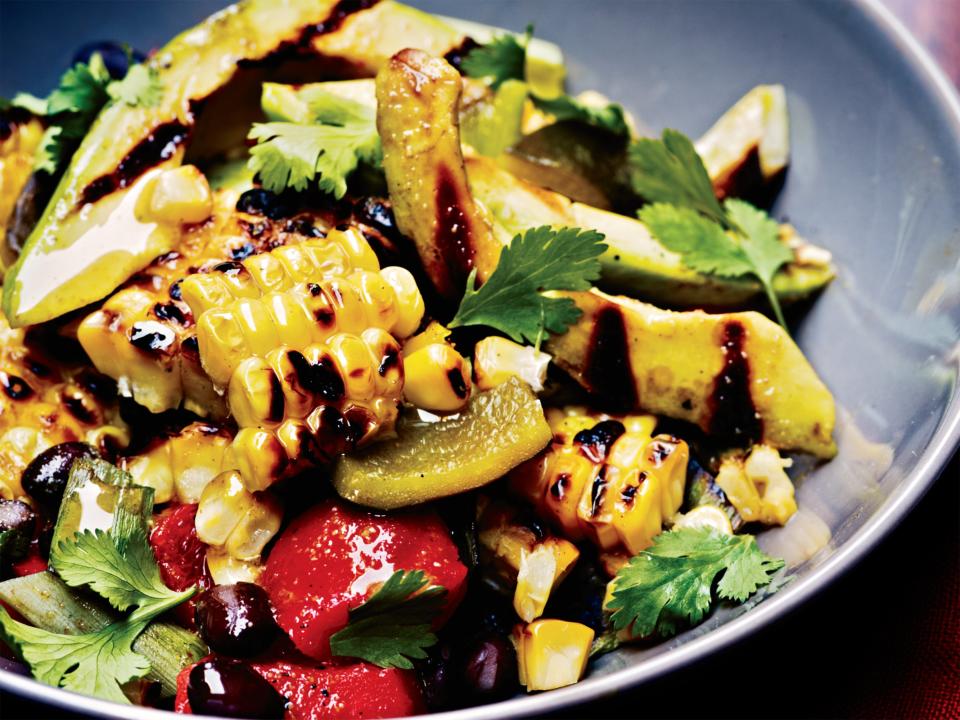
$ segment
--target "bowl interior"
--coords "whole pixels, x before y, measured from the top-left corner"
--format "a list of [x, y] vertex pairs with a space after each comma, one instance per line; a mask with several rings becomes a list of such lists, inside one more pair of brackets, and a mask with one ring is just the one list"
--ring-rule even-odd
[[[517, 30], [533, 20], [538, 36], [557, 42], [566, 52], [572, 89], [598, 89], [624, 105], [652, 130], [673, 126], [696, 138], [747, 89], [760, 83], [782, 83], [787, 88], [791, 120], [792, 164], [774, 214], [790, 220], [804, 237], [833, 251], [840, 277], [795, 324], [794, 335], [839, 401], [839, 458], [812, 473], [797, 467], [800, 514], [786, 528], [764, 534], [763, 545], [790, 560], [797, 579], [754, 613], [729, 624], [743, 609], [719, 613], [703, 625], [653, 648], [621, 650], [600, 660], [590, 680], [572, 689], [512, 702], [501, 709], [480, 708], [460, 714], [489, 718], [509, 712], [532, 713], [642, 680], [706, 649], [704, 643], [721, 644], [806, 597], [867, 547], [919, 497], [960, 433], [956, 384], [960, 349], [960, 115], [905, 41], [878, 22], [875, 6], [819, 0], [803, 3], [622, 0], [582, 3], [535, 0], [416, 0], [415, 6]], [[141, 49], [153, 48], [222, 5], [215, 1], [136, 2], [89, 0], [85, 2], [4, 2], [0, 12], [0, 96], [24, 89], [43, 94], [53, 85], [76, 47], [90, 40], [122, 39]], [[727, 633], [704, 634], [723, 624]], [[85, 698], [77, 704], [102, 709]]]

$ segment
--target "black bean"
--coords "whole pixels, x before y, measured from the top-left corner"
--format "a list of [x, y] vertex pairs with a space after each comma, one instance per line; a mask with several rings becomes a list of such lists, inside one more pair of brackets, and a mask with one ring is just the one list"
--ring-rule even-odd
[[192, 712], [199, 715], [212, 715], [239, 718], [283, 718], [287, 701], [264, 679], [246, 663], [230, 658], [214, 657], [196, 665], [189, 673], [187, 694]]
[[81, 442], [69, 442], [56, 445], [48, 449], [33, 459], [23, 472], [21, 482], [23, 489], [35, 500], [51, 513], [55, 513], [59, 507], [71, 468], [75, 461], [82, 458], [98, 458], [99, 454], [92, 446]]
[[444, 709], [452, 705], [456, 699], [456, 673], [453, 667], [452, 660], [454, 652], [450, 643], [445, 642], [432, 649], [428, 656], [417, 668], [425, 702], [430, 710], [439, 710]]
[[278, 628], [273, 617], [267, 594], [262, 588], [252, 583], [239, 582], [235, 584], [213, 586], [200, 595], [195, 606], [195, 620], [202, 636], [211, 648], [218, 652], [235, 657], [250, 657], [264, 650], [278, 636]]
[[[94, 52], [99, 53], [112, 79], [122, 79], [127, 73], [130, 62], [128, 61], [127, 50], [124, 45], [111, 41], [90, 42], [80, 47], [74, 55], [72, 64], [81, 63], [88, 64]], [[137, 63], [143, 62], [146, 58], [143, 53], [130, 49], [130, 61]]]
[[463, 671], [464, 686], [476, 697], [491, 700], [503, 697], [516, 691], [518, 682], [517, 660], [514, 648], [508, 641], [498, 635], [491, 635], [477, 641], [470, 649], [466, 655]]

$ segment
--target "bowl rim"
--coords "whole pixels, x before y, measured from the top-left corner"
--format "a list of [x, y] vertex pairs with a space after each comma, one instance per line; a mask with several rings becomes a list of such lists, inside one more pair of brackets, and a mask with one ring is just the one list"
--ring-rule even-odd
[[[496, 718], [536, 716], [592, 701], [644, 683], [702, 659], [747, 637], [794, 610], [847, 572], [889, 534], [915, 506], [942, 473], [960, 443], [960, 388], [958, 384], [949, 400], [931, 439], [913, 469], [868, 520], [811, 573], [732, 620], [680, 646], [637, 664], [557, 690], [459, 710], [430, 714], [438, 720], [491, 720]], [[941, 67], [895, 15], [879, 0], [855, 0], [850, 6], [868, 23], [879, 29], [895, 47], [952, 127], [954, 137], [960, 142], [960, 95]], [[118, 704], [42, 684], [31, 677], [0, 669], [0, 689], [40, 703], [85, 714], [118, 719], [168, 720], [180, 716], [170, 711]]]

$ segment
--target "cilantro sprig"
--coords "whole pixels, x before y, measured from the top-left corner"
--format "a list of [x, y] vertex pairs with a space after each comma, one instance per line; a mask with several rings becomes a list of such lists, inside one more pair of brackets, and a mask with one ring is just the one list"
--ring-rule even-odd
[[[488, 43], [472, 50], [465, 56], [461, 64], [461, 69], [467, 76], [486, 80], [495, 91], [507, 80], [525, 81], [526, 56], [528, 47], [533, 35], [533, 25], [528, 25], [523, 36], [518, 37], [512, 34], [498, 35]], [[624, 137], [630, 133], [622, 107], [614, 102], [602, 107], [592, 106], [568, 95], [561, 95], [556, 98], [542, 98], [532, 91], [530, 97], [536, 106], [560, 120], [573, 119], [602, 128]]]
[[16, 648], [36, 679], [50, 685], [123, 703], [130, 703], [121, 686], [128, 681], [145, 676], [150, 670], [150, 661], [132, 648], [132, 644], [153, 619], [190, 598], [197, 588], [179, 592], [168, 589], [163, 582], [144, 529], [141, 525], [120, 538], [111, 531], [86, 531], [58, 544], [56, 569], [62, 580], [71, 587], [87, 586], [121, 612], [133, 609], [130, 614], [97, 631], [73, 635], [50, 632], [21, 623], [13, 619], [0, 606], [0, 636], [11, 647]]
[[363, 161], [374, 165], [380, 163], [381, 145], [377, 130], [375, 110], [357, 102], [318, 91], [308, 99], [312, 122], [302, 123], [282, 121], [255, 124], [247, 137], [258, 142], [251, 150], [250, 169], [258, 174], [264, 187], [278, 193], [289, 187], [302, 191], [315, 181], [320, 189], [342, 199], [347, 189], [347, 177]]
[[728, 278], [752, 276], [759, 281], [779, 323], [786, 328], [785, 320], [773, 286], [773, 279], [779, 269], [793, 260], [793, 254], [779, 239], [778, 225], [767, 213], [741, 200], [729, 199], [722, 204], [716, 199], [707, 171], [692, 142], [680, 132], [667, 129], [660, 139], [639, 139], [629, 149], [632, 183], [635, 191], [650, 203], [639, 210], [638, 216], [667, 249], [678, 253], [686, 266], [696, 271]]
[[[666, 637], [674, 634], [683, 626], [700, 622], [718, 598], [741, 603], [761, 587], [770, 583], [775, 572], [784, 566], [784, 561], [768, 556], [760, 550], [754, 538], [749, 535], [728, 535], [711, 528], [679, 528], [657, 535], [652, 546], [641, 552], [618, 572], [614, 580], [613, 595], [607, 606], [612, 612], [611, 621], [616, 631], [629, 630], [632, 634], [645, 637], [654, 633]], [[719, 576], [715, 594], [712, 587]]]
[[412, 669], [412, 660], [426, 658], [425, 648], [435, 645], [437, 638], [431, 630], [432, 623], [443, 607], [447, 592], [442, 586], [430, 585], [423, 572], [399, 570], [392, 574], [380, 588], [361, 605], [350, 610], [348, 625], [330, 637], [331, 653], [336, 656], [359, 658], [385, 668], [393, 667]]
[[515, 236], [509, 245], [502, 250], [497, 267], [481, 287], [476, 289], [476, 269], [472, 271], [467, 281], [465, 293], [455, 316], [448, 326], [452, 328], [470, 325], [482, 325], [497, 329], [518, 342], [530, 342], [538, 347], [545, 333], [561, 334], [580, 317], [581, 312], [570, 298], [547, 297], [543, 292], [554, 290], [586, 290], [600, 275], [599, 257], [607, 248], [602, 233], [576, 228], [552, 228], [544, 226], [530, 229]]
[[44, 99], [25, 93], [18, 93], [10, 104], [25, 109], [33, 114], [47, 119], [48, 125], [37, 151], [35, 162], [36, 169], [55, 175], [72, 154], [102, 109], [111, 101], [123, 102], [130, 106], [153, 107], [162, 99], [163, 88], [156, 70], [141, 64], [132, 65], [123, 79], [113, 81], [100, 53], [93, 53], [88, 63], [76, 63], [65, 71], [55, 89]]

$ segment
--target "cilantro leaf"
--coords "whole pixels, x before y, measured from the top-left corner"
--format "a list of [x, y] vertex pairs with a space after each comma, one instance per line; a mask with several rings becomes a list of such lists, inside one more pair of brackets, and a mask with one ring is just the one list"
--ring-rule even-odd
[[685, 265], [695, 271], [727, 277], [737, 277], [752, 273], [753, 267], [743, 248], [718, 224], [689, 208], [663, 203], [646, 204], [637, 215], [651, 232], [667, 249], [680, 254]]
[[347, 189], [347, 177], [358, 165], [360, 161], [376, 164], [380, 161], [381, 147], [376, 125], [375, 111], [355, 102], [336, 97], [329, 93], [321, 91], [307, 98], [315, 123], [272, 122], [255, 124], [247, 137], [259, 141], [251, 151], [249, 167], [258, 174], [264, 187], [274, 192], [281, 192], [288, 187], [303, 191], [315, 178], [320, 189], [342, 199]]
[[151, 667], [146, 658], [133, 650], [131, 645], [150, 620], [114, 623], [96, 632], [77, 635], [54, 633], [29, 626], [12, 619], [4, 609], [0, 607], [0, 634], [8, 645], [17, 649], [36, 679], [49, 685], [99, 697], [119, 703], [130, 703], [120, 686], [128, 681], [145, 676]]
[[122, 553], [111, 534], [102, 530], [86, 531], [77, 535], [72, 540], [61, 542], [58, 548], [56, 570], [65, 583], [74, 587], [86, 585], [103, 597], [117, 610], [124, 611], [135, 605], [141, 608], [148, 608], [154, 604], [176, 600], [185, 600], [193, 594], [192, 590], [178, 593], [169, 589], [162, 581], [154, 555], [143, 528], [135, 528], [126, 540], [126, 546]]
[[657, 535], [653, 545], [636, 556], [616, 574], [610, 607], [613, 612], [611, 620], [616, 631], [628, 629], [635, 635], [646, 636], [656, 632], [662, 636], [674, 635], [684, 623], [699, 623], [714, 603], [713, 582], [721, 575], [716, 594], [721, 599], [743, 602], [760, 587], [770, 583], [772, 573], [784, 566], [784, 562], [766, 555], [759, 549], [754, 538], [748, 535], [727, 535], [710, 528], [682, 528]]
[[533, 34], [533, 25], [528, 25], [524, 35], [520, 38], [512, 34], [505, 34], [498, 36], [488, 43], [472, 50], [461, 61], [461, 70], [469, 77], [488, 79], [495, 90], [506, 80], [525, 80], [526, 48]]
[[9, 103], [9, 106], [23, 109], [32, 114], [41, 117], [45, 115], [47, 111], [47, 100], [44, 98], [40, 98], [28, 93], [22, 92], [18, 92]]
[[605, 236], [594, 231], [575, 228], [554, 229], [544, 226], [527, 230], [524, 234], [515, 236], [508, 247], [503, 248], [497, 267], [480, 289], [475, 289], [476, 270], [469, 275], [465, 293], [455, 316], [448, 326], [484, 325], [500, 330], [516, 341], [538, 344], [544, 332], [561, 334], [580, 317], [580, 311], [571, 299], [544, 296], [541, 292], [552, 290], [586, 290], [600, 275], [599, 257], [608, 247], [602, 242]]
[[597, 106], [585, 103], [568, 95], [562, 95], [554, 99], [548, 99], [532, 96], [534, 104], [540, 109], [553, 115], [560, 121], [565, 120], [575, 120], [604, 129], [621, 136], [629, 136], [629, 128], [627, 124], [622, 106], [616, 103], [610, 103], [604, 106]]
[[736, 229], [736, 225], [729, 218], [715, 196], [713, 187], [704, 165], [692, 142], [679, 131], [668, 129], [663, 132], [661, 140], [646, 138], [640, 139], [631, 144], [629, 151], [632, 184], [636, 192], [649, 202], [669, 203], [693, 209], [729, 229]]
[[735, 199], [729, 199], [723, 204], [726, 212], [736, 225], [742, 229], [742, 249], [751, 264], [751, 272], [760, 282], [780, 324], [787, 327], [777, 297], [772, 285], [773, 279], [779, 269], [793, 260], [793, 252], [780, 241], [778, 224], [768, 214], [744, 201]]
[[425, 649], [436, 643], [437, 638], [431, 631], [431, 624], [442, 608], [447, 590], [440, 586], [429, 585], [422, 571], [407, 571], [399, 570], [391, 575], [383, 585], [363, 604], [349, 611], [349, 624], [329, 638], [333, 655], [359, 658], [383, 667], [412, 668], [412, 659], [422, 659], [426, 657]]
[[89, 64], [77, 63], [63, 74], [56, 89], [47, 98], [46, 115], [54, 116], [64, 113], [72, 113], [91, 121], [108, 101], [107, 86], [110, 82], [110, 76], [99, 53], [94, 53], [91, 57]]
[[123, 79], [109, 83], [106, 89], [111, 99], [123, 102], [130, 106], [137, 107], [156, 107], [163, 97], [163, 87], [156, 69], [142, 64], [132, 65]]

